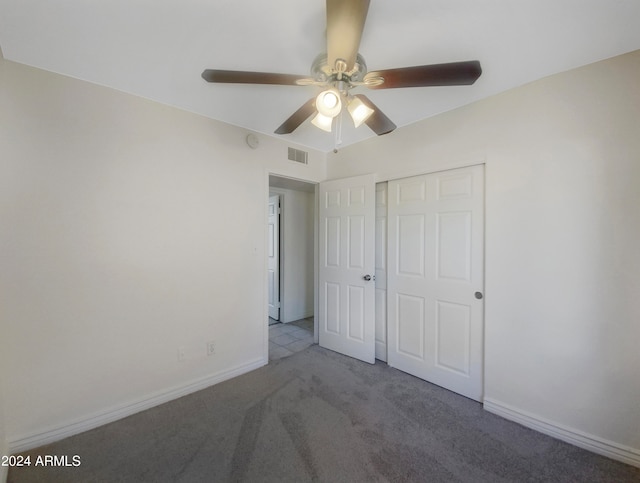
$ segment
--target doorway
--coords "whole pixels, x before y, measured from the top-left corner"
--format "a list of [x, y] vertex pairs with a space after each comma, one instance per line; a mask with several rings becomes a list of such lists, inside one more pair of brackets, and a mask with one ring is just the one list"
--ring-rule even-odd
[[268, 187], [267, 254], [268, 263], [267, 272], [268, 294], [268, 345], [269, 361], [290, 355], [311, 345], [315, 339], [315, 315], [316, 217], [316, 184], [270, 174]]

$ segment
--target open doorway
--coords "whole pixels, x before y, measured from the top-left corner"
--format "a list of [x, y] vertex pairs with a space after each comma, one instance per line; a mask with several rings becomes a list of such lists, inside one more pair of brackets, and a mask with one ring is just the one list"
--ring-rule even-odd
[[304, 349], [316, 341], [315, 315], [316, 213], [316, 184], [272, 175], [269, 179], [267, 269], [268, 290], [269, 360], [282, 358]]

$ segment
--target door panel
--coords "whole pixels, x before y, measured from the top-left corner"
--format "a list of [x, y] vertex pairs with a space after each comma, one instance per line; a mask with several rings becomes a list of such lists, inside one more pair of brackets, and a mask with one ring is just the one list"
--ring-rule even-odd
[[397, 217], [397, 236], [396, 240], [397, 246], [396, 256], [398, 273], [402, 275], [424, 277], [425, 253], [425, 216], [421, 214], [414, 214], [410, 215], [401, 215]]
[[364, 240], [365, 232], [365, 221], [364, 216], [360, 216], [359, 215], [347, 217], [348, 229], [348, 251], [347, 251], [349, 259], [348, 265], [350, 269], [365, 269], [364, 255], [365, 256], [364, 250], [365, 246]]
[[340, 224], [341, 222], [340, 217], [327, 217], [325, 221], [325, 262], [328, 267], [340, 268]]
[[424, 361], [424, 328], [425, 298], [406, 294], [396, 293], [397, 347], [397, 353], [411, 357], [420, 361]]
[[364, 316], [365, 310], [364, 306], [365, 302], [365, 296], [363, 287], [349, 285], [348, 290], [348, 299], [347, 304], [349, 308], [349, 316], [347, 320], [348, 324], [348, 337], [353, 340], [364, 342], [365, 328], [365, 323]]
[[[375, 258], [375, 187], [373, 174], [352, 178], [329, 181], [320, 184], [319, 224], [320, 228], [319, 247], [320, 258], [319, 263], [319, 342], [321, 346], [373, 364], [375, 357], [375, 286], [373, 281]], [[371, 275], [369, 282], [364, 279], [365, 275]]]
[[470, 282], [471, 272], [471, 229], [472, 213], [468, 211], [455, 213], [440, 213], [436, 215], [437, 243], [436, 251], [437, 255], [437, 275], [439, 279], [446, 279]]
[[469, 345], [471, 336], [470, 332], [471, 324], [469, 306], [442, 301], [438, 301], [436, 307], [436, 328], [437, 338], [435, 347], [436, 353], [436, 365], [442, 368], [454, 371], [466, 376], [469, 376]]
[[322, 319], [324, 323], [324, 328], [325, 332], [340, 336], [340, 305], [341, 307], [340, 298], [340, 284], [330, 282], [326, 282], [325, 285], [324, 316]]
[[390, 365], [476, 400], [483, 400], [483, 300], [474, 299], [474, 292], [483, 291], [484, 273], [483, 243], [484, 237], [484, 170], [482, 165], [389, 182], [388, 235], [388, 361]]

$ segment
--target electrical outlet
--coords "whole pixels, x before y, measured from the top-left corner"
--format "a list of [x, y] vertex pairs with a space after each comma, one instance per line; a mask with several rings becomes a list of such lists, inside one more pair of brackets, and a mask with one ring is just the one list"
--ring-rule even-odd
[[207, 356], [211, 356], [215, 354], [215, 341], [209, 341], [207, 344]]
[[185, 353], [185, 348], [183, 347], [179, 347], [177, 351], [177, 353], [178, 361], [181, 362], [185, 361], [186, 358]]

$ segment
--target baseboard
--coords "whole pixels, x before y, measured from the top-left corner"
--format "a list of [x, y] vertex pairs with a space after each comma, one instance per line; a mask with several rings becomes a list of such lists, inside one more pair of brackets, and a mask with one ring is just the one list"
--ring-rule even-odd
[[[0, 441], [0, 456], [8, 456], [10, 453], [7, 442], [4, 441], [3, 437]], [[0, 466], [0, 483], [6, 483], [8, 476], [8, 466]]]
[[313, 310], [309, 312], [303, 312], [296, 315], [291, 316], [287, 318], [286, 317], [286, 321], [282, 321], [282, 323], [288, 323], [304, 319], [310, 318], [314, 316]]
[[8, 439], [9, 454], [13, 454], [55, 442], [70, 436], [84, 432], [129, 416], [142, 411], [184, 396], [246, 373], [254, 370], [265, 365], [264, 357], [249, 362], [218, 373], [191, 381], [185, 384], [152, 394], [129, 403], [107, 409], [75, 421], [42, 431]]
[[524, 411], [520, 410], [509, 405], [489, 398], [484, 398], [484, 409], [490, 412], [540, 432], [590, 451], [640, 468], [640, 450], [623, 445], [561, 425]]

